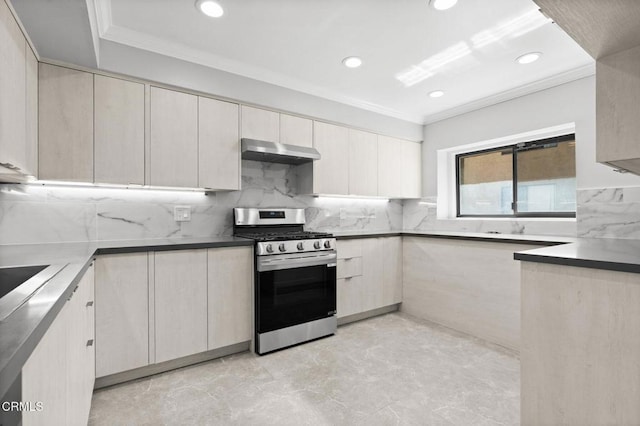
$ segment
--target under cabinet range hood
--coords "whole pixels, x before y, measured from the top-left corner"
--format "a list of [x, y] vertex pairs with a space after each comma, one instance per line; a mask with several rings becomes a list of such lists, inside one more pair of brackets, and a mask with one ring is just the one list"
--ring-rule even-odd
[[241, 145], [242, 159], [278, 163], [290, 164], [297, 165], [321, 159], [320, 153], [314, 148], [291, 145], [253, 139], [241, 138]]

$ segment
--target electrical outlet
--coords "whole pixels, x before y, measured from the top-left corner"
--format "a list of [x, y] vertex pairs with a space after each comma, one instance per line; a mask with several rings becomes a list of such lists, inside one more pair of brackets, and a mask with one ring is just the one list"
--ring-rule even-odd
[[190, 221], [191, 219], [191, 206], [175, 206], [174, 209], [174, 220], [178, 222]]

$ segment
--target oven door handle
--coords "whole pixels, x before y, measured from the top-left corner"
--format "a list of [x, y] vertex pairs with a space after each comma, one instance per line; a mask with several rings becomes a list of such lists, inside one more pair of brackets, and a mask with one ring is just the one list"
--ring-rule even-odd
[[296, 268], [326, 265], [328, 267], [336, 267], [337, 256], [336, 253], [328, 253], [323, 255], [311, 256], [288, 257], [280, 258], [269, 258], [267, 259], [259, 258], [257, 262], [257, 271], [261, 272]]

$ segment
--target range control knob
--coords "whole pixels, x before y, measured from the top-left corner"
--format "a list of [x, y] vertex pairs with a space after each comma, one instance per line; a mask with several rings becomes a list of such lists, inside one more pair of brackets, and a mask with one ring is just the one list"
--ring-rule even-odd
[[304, 244], [303, 242], [299, 242], [297, 245], [297, 249], [299, 250], [303, 250], [304, 248]]
[[280, 243], [282, 244], [279, 244], [279, 250], [280, 252], [284, 252], [286, 251], [286, 247], [284, 243]]
[[330, 240], [326, 240], [324, 243], [324, 247], [327, 248], [331, 248], [331, 244]]
[[266, 250], [268, 253], [272, 253], [274, 251], [272, 246], [273, 245], [269, 244], [266, 246]]
[[319, 249], [321, 248], [321, 244], [320, 241], [315, 241], [313, 245], [315, 249]]

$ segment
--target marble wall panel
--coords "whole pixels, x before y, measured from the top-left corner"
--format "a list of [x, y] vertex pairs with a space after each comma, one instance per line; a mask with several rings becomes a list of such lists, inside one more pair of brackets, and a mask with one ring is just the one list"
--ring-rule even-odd
[[578, 191], [578, 206], [577, 210], [578, 220], [577, 234], [579, 237], [604, 238], [639, 239], [640, 235], [640, 187], [627, 187], [623, 188], [590, 189]]
[[[285, 207], [306, 209], [307, 229], [331, 232], [345, 230], [367, 230], [382, 231], [402, 229], [402, 201], [396, 201], [344, 198], [327, 198], [297, 195], [297, 168], [289, 165], [248, 161], [242, 161], [242, 190], [205, 194], [198, 192], [185, 192], [137, 189], [118, 189], [95, 187], [62, 187], [35, 185], [0, 185], [0, 244], [78, 241], [225, 236], [231, 235], [233, 231], [232, 208], [237, 207]], [[175, 206], [190, 206], [192, 210], [190, 222], [177, 222], [172, 218]]]
[[495, 232], [506, 234], [576, 236], [576, 219], [543, 219], [539, 218], [533, 219], [520, 218], [516, 219], [484, 218], [470, 218], [438, 219], [435, 199], [425, 200], [408, 200], [404, 202], [403, 215], [403, 229], [410, 231], [445, 231], [476, 232], [480, 233]]

